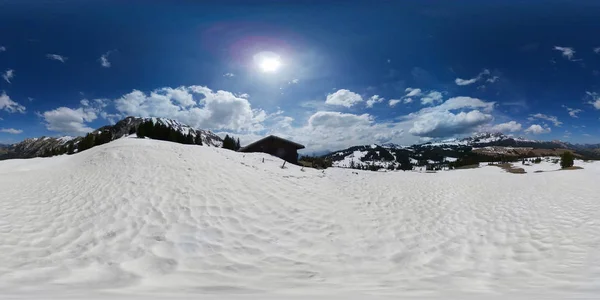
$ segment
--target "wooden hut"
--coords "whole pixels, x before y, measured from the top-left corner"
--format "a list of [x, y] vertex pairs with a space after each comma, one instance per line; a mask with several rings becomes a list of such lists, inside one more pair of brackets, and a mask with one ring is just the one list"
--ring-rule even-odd
[[305, 148], [303, 145], [294, 142], [272, 135], [271, 135], [259, 140], [239, 149], [238, 152], [258, 152], [267, 153], [278, 157], [286, 161], [294, 164], [298, 164], [298, 150]]

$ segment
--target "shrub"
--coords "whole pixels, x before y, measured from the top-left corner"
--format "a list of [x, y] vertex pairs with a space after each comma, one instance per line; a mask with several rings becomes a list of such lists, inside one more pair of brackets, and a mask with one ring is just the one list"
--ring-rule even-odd
[[560, 160], [561, 168], [565, 169], [564, 168], [572, 167], [574, 164], [574, 158], [573, 154], [569, 151], [565, 151], [561, 156], [561, 162]]

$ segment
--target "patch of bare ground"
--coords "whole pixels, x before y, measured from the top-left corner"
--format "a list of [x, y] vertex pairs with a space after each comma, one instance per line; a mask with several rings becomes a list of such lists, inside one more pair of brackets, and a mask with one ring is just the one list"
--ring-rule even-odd
[[583, 169], [583, 167], [577, 166], [573, 166], [569, 167], [561, 169], [559, 170], [576, 170]]
[[504, 163], [500, 164], [495, 164], [493, 165], [501, 168], [507, 172], [514, 174], [525, 174], [526, 172], [523, 168], [519, 168], [515, 167], [510, 163]]
[[533, 173], [536, 173], [551, 172], [565, 170], [577, 170], [584, 169], [583, 167], [577, 166], [571, 166], [573, 167], [569, 167], [555, 170], [544, 171], [542, 170], [538, 170]]
[[473, 165], [467, 165], [454, 168], [456, 169], [472, 169], [479, 168], [479, 164], [471, 164]]

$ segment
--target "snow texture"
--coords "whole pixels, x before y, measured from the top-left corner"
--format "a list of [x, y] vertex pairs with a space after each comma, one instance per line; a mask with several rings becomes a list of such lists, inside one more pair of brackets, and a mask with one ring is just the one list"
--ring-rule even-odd
[[[585, 169], [515, 175], [493, 166], [436, 173], [402, 172], [373, 172], [334, 168], [323, 171], [287, 164], [283, 169], [281, 160], [261, 153], [243, 154], [216, 148], [127, 137], [71, 156], [0, 161], [0, 298], [113, 299], [184, 299], [391, 299], [423, 297], [445, 299], [485, 299], [596, 298], [600, 293], [600, 213], [599, 190], [600, 163], [578, 163]], [[559, 168], [545, 161], [538, 168]]]

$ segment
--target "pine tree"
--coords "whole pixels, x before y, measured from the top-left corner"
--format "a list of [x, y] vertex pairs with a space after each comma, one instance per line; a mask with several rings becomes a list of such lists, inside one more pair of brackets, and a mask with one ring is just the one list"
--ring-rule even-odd
[[234, 139], [228, 135], [227, 134], [223, 141], [223, 145], [222, 148], [228, 149], [230, 150], [234, 150], [235, 152], [235, 144], [236, 144]]
[[71, 155], [74, 154], [74, 145], [72, 142], [68, 144], [67, 149], [67, 154]]
[[201, 135], [199, 132], [196, 135], [195, 140], [195, 144], [198, 145], [203, 145]]
[[238, 138], [236, 142], [235, 149], [237, 152], [241, 147], [241, 146], [239, 138]]
[[561, 162], [560, 160], [561, 168], [563, 168], [563, 169], [571, 167], [574, 165], [574, 158], [573, 153], [572, 153], [569, 151], [565, 151], [561, 156]]

